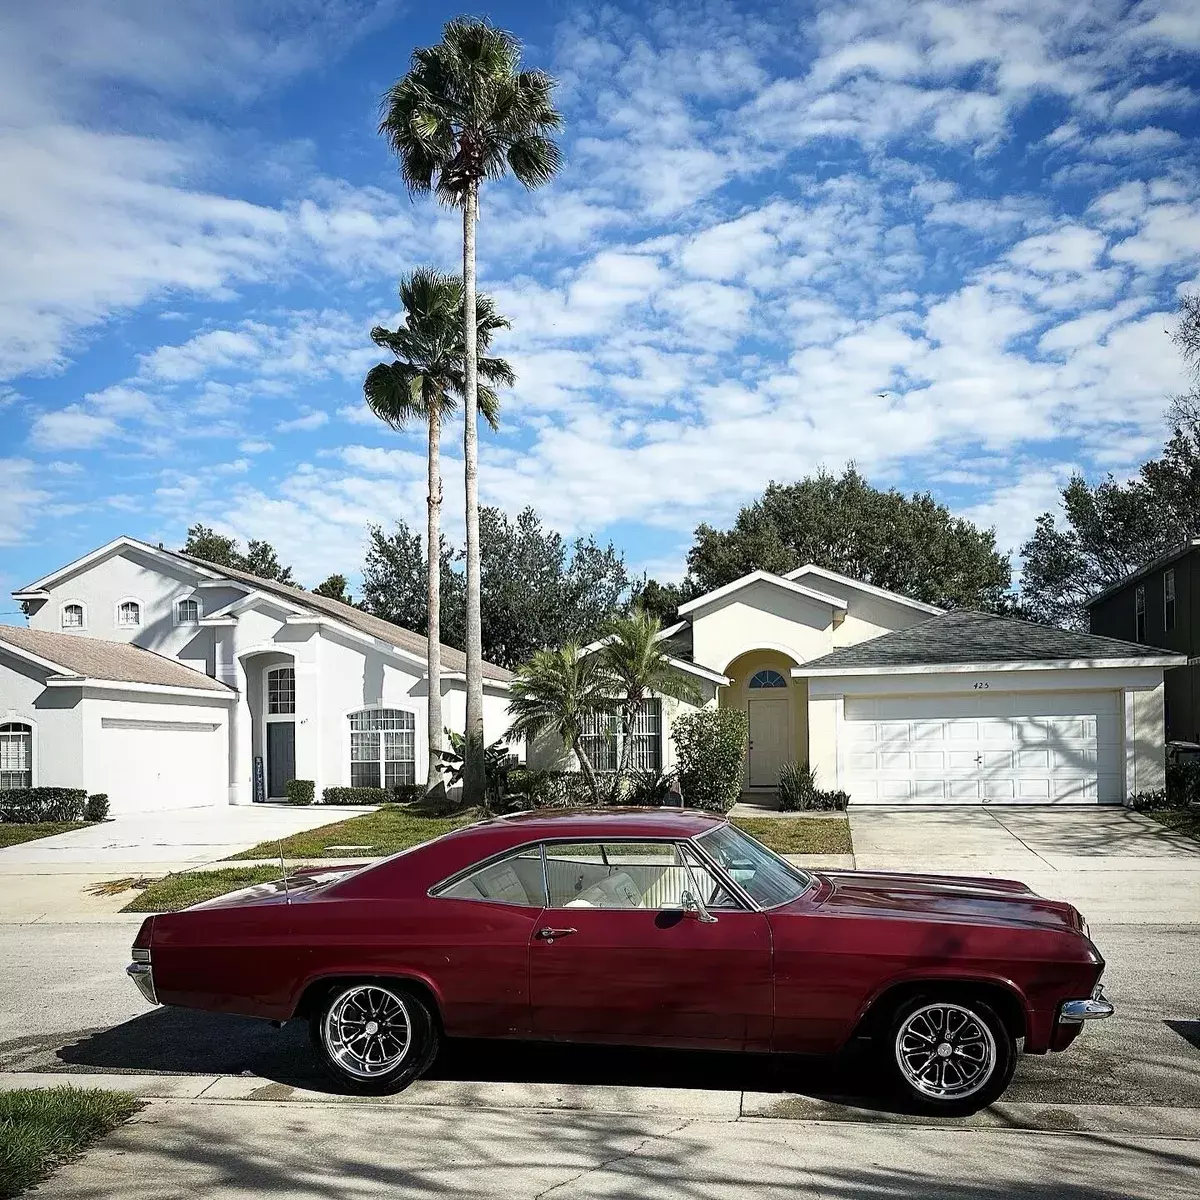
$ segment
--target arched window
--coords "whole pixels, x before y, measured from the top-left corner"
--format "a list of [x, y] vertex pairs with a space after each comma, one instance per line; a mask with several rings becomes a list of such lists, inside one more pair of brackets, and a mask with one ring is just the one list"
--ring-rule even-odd
[[62, 606], [61, 615], [61, 629], [85, 629], [85, 610], [83, 605], [79, 603], [68, 603]]
[[185, 598], [176, 602], [176, 623], [180, 625], [188, 625], [198, 623], [200, 615], [199, 602], [193, 598]]
[[0, 789], [32, 788], [32, 729], [29, 725], [9, 722], [0, 725]]
[[116, 623], [118, 627], [139, 627], [141, 623], [141, 604], [135, 600], [124, 600], [118, 604], [116, 614]]
[[350, 784], [356, 787], [391, 787], [395, 784], [415, 784], [415, 715], [411, 711], [392, 709], [369, 709], [350, 714]]
[[291, 715], [295, 713], [295, 672], [292, 666], [269, 669], [267, 676], [267, 715]]
[[753, 690], [766, 689], [786, 688], [787, 684], [785, 679], [779, 672], [769, 669], [765, 669], [756, 673], [749, 682], [749, 688]]

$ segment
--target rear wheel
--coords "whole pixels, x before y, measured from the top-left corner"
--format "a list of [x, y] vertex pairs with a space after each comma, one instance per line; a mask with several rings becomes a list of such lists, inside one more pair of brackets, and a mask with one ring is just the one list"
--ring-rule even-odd
[[310, 1017], [310, 1034], [327, 1068], [341, 1081], [357, 1092], [377, 1093], [398, 1091], [423, 1074], [435, 1057], [438, 1044], [437, 1026], [426, 1004], [415, 992], [401, 984], [374, 981], [340, 984], [332, 988], [325, 1001]]
[[994, 1102], [1006, 1090], [1015, 1069], [1016, 1053], [1014, 1037], [992, 1008], [971, 997], [943, 998], [928, 996], [910, 1000], [895, 1012], [886, 1044], [886, 1057], [892, 1079], [908, 1103], [927, 1113], [955, 1116], [972, 1113]]

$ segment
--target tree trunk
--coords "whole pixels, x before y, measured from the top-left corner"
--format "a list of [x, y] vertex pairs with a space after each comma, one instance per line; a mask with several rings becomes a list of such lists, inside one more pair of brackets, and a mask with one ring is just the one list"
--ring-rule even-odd
[[442, 496], [440, 460], [441, 413], [439, 405], [440, 397], [434, 396], [431, 402], [428, 415], [427, 494], [427, 600], [428, 744], [427, 792], [442, 785], [441, 760], [437, 754], [444, 746], [441, 693], [440, 626], [440, 519]]
[[616, 776], [613, 782], [613, 795], [614, 803], [618, 801], [631, 768], [633, 748], [633, 734], [640, 697], [636, 700], [628, 695], [620, 707], [620, 718], [622, 733], [622, 742], [618, 759]]
[[463, 205], [463, 245], [465, 381], [464, 412], [465, 521], [466, 525], [466, 707], [463, 794], [468, 807], [484, 804], [485, 776], [482, 669], [481, 602], [478, 493], [478, 381], [475, 236], [478, 207], [478, 184], [470, 186]]
[[596, 807], [602, 807], [602, 800], [600, 795], [598, 782], [591, 762], [581, 744], [581, 739], [577, 737], [573, 742], [571, 747], [575, 754], [579, 764], [581, 772], [584, 776], [592, 795]]

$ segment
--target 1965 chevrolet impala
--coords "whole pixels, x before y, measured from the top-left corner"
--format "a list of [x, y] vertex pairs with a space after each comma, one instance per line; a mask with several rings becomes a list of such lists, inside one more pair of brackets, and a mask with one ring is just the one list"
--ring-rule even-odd
[[720, 817], [675, 809], [520, 813], [471, 825], [365, 868], [303, 874], [145, 920], [136, 938], [130, 974], [149, 1001], [286, 1021], [306, 1018], [323, 1061], [344, 1081], [362, 1091], [396, 1090], [427, 1070], [442, 1036], [519, 1038], [773, 1052], [833, 1053], [855, 1038], [872, 1038], [882, 1066], [910, 1102], [944, 1115], [972, 1111], [998, 1098], [1011, 1080], [1019, 1040], [1026, 1054], [1065, 1050], [1088, 1019], [1112, 1014], [1099, 985], [1104, 963], [1073, 906], [1039, 897], [1019, 882], [992, 879], [798, 870]]

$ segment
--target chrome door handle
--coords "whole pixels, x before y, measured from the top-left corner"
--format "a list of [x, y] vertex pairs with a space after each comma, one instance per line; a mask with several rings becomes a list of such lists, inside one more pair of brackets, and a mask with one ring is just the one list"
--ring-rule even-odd
[[535, 934], [536, 938], [548, 942], [552, 942], [556, 939], [577, 933], [576, 928], [541, 928]]

